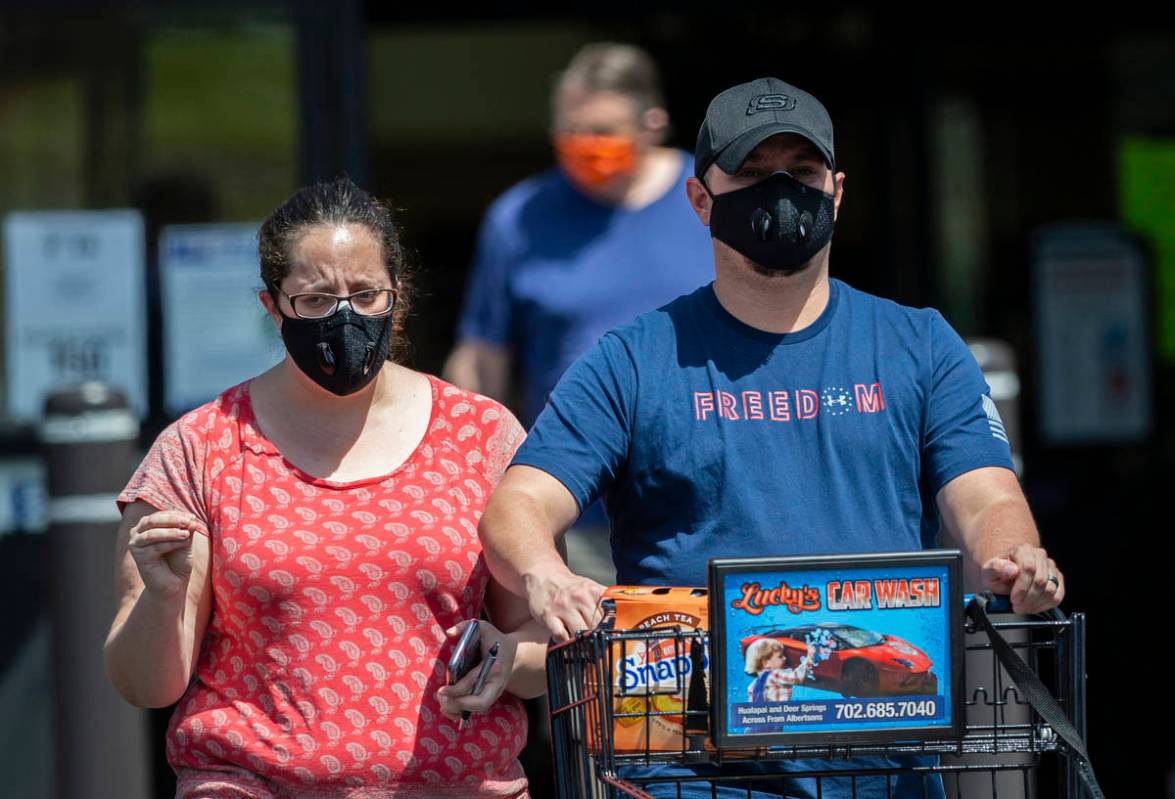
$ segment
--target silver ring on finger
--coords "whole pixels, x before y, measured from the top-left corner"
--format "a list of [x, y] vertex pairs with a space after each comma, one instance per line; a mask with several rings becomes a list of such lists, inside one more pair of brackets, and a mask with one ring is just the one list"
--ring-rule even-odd
[[1060, 582], [1059, 578], [1055, 575], [1050, 575], [1047, 581], [1053, 583], [1056, 587], [1060, 588]]

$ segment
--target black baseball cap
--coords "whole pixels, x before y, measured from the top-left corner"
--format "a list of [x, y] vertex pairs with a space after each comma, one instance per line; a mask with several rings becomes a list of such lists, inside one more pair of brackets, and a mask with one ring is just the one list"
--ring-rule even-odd
[[695, 176], [700, 179], [713, 162], [725, 172], [734, 174], [756, 146], [769, 137], [779, 133], [794, 133], [804, 136], [818, 148], [830, 168], [835, 169], [832, 122], [826, 109], [815, 97], [779, 79], [767, 77], [738, 85], [719, 93], [710, 103], [699, 132], [695, 152]]

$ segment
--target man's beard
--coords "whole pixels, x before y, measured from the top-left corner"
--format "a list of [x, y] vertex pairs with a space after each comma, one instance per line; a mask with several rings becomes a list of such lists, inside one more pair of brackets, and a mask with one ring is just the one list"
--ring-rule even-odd
[[798, 267], [786, 269], [769, 268], [740, 254], [746, 264], [757, 274], [769, 278], [781, 278], [790, 277], [805, 271], [817, 261], [819, 255], [815, 256], [811, 259]]

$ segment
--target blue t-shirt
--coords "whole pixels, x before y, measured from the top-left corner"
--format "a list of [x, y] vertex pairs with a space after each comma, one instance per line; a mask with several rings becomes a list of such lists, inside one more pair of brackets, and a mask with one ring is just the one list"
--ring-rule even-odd
[[[863, 293], [833, 278], [828, 305], [815, 322], [796, 333], [776, 334], [750, 328], [726, 312], [709, 284], [606, 335], [566, 372], [512, 463], [540, 468], [562, 481], [582, 508], [602, 494], [611, 524], [612, 550], [620, 584], [706, 585], [709, 558], [909, 550], [933, 546], [939, 528], [934, 494], [954, 477], [983, 466], [1012, 467], [1008, 443], [980, 369], [962, 341], [936, 310], [909, 308]], [[798, 777], [806, 770], [932, 766], [934, 757], [898, 759], [808, 760], [735, 766], [663, 766], [639, 769], [633, 776], [643, 778], [792, 772], [786, 783], [788, 796], [942, 797], [942, 780], [905, 770], [890, 779], [824, 780], [818, 791], [815, 779]], [[709, 783], [688, 783], [680, 795], [673, 781], [645, 786], [652, 796], [712, 796]], [[780, 781], [735, 787], [724, 781], [718, 797], [774, 796]]]
[[611, 525], [612, 549], [621, 584], [706, 585], [709, 558], [909, 550], [933, 546], [938, 528], [934, 494], [954, 477], [983, 466], [1012, 467], [1008, 444], [980, 369], [963, 342], [937, 311], [905, 307], [858, 291], [832, 278], [828, 305], [815, 322], [794, 334], [774, 334], [751, 328], [727, 313], [708, 285], [607, 334], [567, 371], [512, 463], [534, 466], [561, 480], [582, 508], [602, 493]]
[[709, 233], [689, 206], [684, 183], [692, 173], [692, 157], [682, 151], [678, 180], [661, 198], [638, 210], [598, 203], [575, 189], [558, 168], [549, 170], [513, 186], [491, 205], [482, 223], [458, 329], [458, 336], [510, 347], [519, 363], [523, 385], [523, 407], [519, 419], [529, 428], [565, 369], [606, 332], [714, 279]]

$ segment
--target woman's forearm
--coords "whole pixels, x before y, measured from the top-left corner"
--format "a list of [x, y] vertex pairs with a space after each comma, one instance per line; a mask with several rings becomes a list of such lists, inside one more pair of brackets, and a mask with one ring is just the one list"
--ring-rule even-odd
[[545, 670], [546, 657], [549, 634], [545, 626], [540, 622], [533, 619], [510, 634], [518, 641], [512, 675], [506, 686], [508, 692], [520, 698], [527, 699], [543, 695], [547, 690]]
[[178, 701], [186, 689], [190, 678], [192, 659], [191, 631], [194, 621], [186, 618], [187, 598], [182, 591], [173, 596], [160, 596], [148, 590], [142, 590], [127, 613], [120, 612], [108, 636], [104, 649], [105, 666], [108, 678], [126, 700], [139, 707], [165, 707]]

